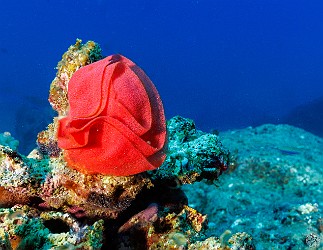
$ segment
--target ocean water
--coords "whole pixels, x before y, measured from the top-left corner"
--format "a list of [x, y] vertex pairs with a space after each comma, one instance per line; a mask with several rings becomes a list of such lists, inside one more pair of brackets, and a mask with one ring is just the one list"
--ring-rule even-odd
[[[306, 240], [315, 235], [323, 246], [322, 230], [322, 217], [323, 109], [323, 0], [302, 1], [262, 0], [164, 0], [114, 0], [71, 1], [63, 0], [31, 0], [27, 1], [1, 1], [0, 26], [0, 133], [8, 131], [20, 141], [19, 152], [27, 155], [36, 145], [35, 141], [38, 132], [45, 129], [55, 115], [47, 101], [49, 87], [56, 74], [55, 68], [63, 53], [79, 38], [85, 42], [91, 39], [100, 44], [106, 56], [116, 53], [122, 54], [138, 64], [154, 82], [163, 101], [167, 119], [177, 115], [193, 119], [198, 128], [207, 132], [219, 130], [221, 140], [235, 158], [232, 165], [219, 179], [216, 185], [200, 182], [184, 187], [190, 205], [204, 214], [209, 214], [209, 235], [222, 236], [229, 228], [233, 233], [244, 231], [251, 234], [256, 243], [257, 249], [314, 249]], [[294, 125], [301, 129], [285, 125], [261, 125], [266, 123]]]
[[105, 55], [120, 53], [128, 57], [145, 70], [157, 87], [164, 103], [167, 118], [178, 115], [194, 119], [199, 128], [208, 132], [212, 129], [223, 130], [240, 128], [267, 123], [287, 123], [303, 127], [319, 135], [323, 135], [322, 107], [323, 87], [323, 5], [322, 1], [235, 0], [181, 0], [173, 1], [131, 0], [108, 1], [96, 0], [90, 1], [32, 0], [30, 1], [6, 1], [1, 3], [0, 26], [0, 132], [9, 131], [19, 140], [30, 138], [27, 145], [22, 145], [26, 150], [39, 130], [45, 127], [52, 115], [47, 100], [49, 86], [55, 75], [55, 66], [69, 46], [78, 38], [84, 41], [93, 40], [100, 44]]

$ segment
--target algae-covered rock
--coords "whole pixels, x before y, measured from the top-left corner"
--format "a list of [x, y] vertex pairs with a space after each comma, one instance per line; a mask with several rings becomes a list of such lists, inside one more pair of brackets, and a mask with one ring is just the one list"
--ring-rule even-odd
[[[125, 177], [107, 176], [98, 174], [94, 175], [86, 175], [68, 167], [60, 155], [44, 155], [39, 151], [34, 151], [28, 158], [6, 147], [0, 147], [0, 167], [0, 199], [2, 207], [11, 207], [17, 204], [24, 204], [36, 211], [32, 221], [27, 222], [16, 232], [28, 232], [24, 234], [13, 234], [12, 237], [20, 236], [23, 240], [19, 243], [21, 246], [30, 245], [33, 241], [35, 249], [41, 249], [40, 244], [58, 245], [62, 244], [75, 245], [79, 242], [64, 231], [57, 235], [47, 232], [47, 222], [43, 223], [43, 220], [54, 222], [63, 221], [71, 228], [72, 224], [70, 216], [74, 216], [75, 223], [80, 223], [85, 219], [89, 219], [95, 224], [97, 220], [104, 219], [107, 224], [107, 229], [90, 237], [92, 242], [96, 240], [102, 242], [105, 237], [104, 245], [120, 246], [120, 241], [124, 243], [126, 238], [130, 249], [154, 249], [154, 246], [168, 246], [176, 250], [175, 246], [187, 248], [197, 240], [205, 239], [204, 232], [207, 227], [206, 216], [187, 206], [187, 199], [178, 187], [169, 186], [168, 180], [165, 176], [176, 177], [172, 168], [178, 159], [169, 154], [166, 161], [169, 166], [163, 169], [163, 175], [156, 174], [156, 172], [146, 173]], [[228, 152], [223, 149], [217, 137], [200, 132], [194, 134], [194, 143], [190, 144], [190, 140], [186, 140], [185, 153], [187, 158], [194, 163], [191, 168], [179, 173], [182, 183], [186, 179], [192, 182], [203, 177], [203, 164], [209, 168], [210, 164], [214, 164], [212, 179], [217, 177], [227, 165], [219, 157], [224, 155], [228, 157]], [[157, 208], [154, 221], [146, 220], [155, 214], [146, 210], [144, 206], [155, 201]], [[43, 232], [38, 237], [38, 242], [29, 239], [28, 235], [33, 230]], [[177, 140], [169, 140], [169, 147], [180, 149], [182, 144]], [[177, 125], [169, 128], [170, 133], [176, 135]], [[134, 240], [141, 231], [143, 235], [140, 242]], [[173, 120], [188, 121], [190, 120], [177, 117]], [[42, 214], [43, 209], [50, 211]], [[114, 235], [111, 239], [110, 235]]]
[[97, 221], [92, 224], [94, 225], [85, 225], [68, 214], [59, 212], [47, 212], [38, 210], [25, 205], [25, 206], [16, 205], [15, 207], [5, 209], [0, 207], [0, 228], [5, 230], [5, 232], [0, 234], [0, 244], [6, 244], [7, 249], [56, 249], [60, 248], [75, 249], [99, 249], [102, 247], [103, 239], [103, 221]]
[[67, 167], [66, 163], [56, 158], [51, 158], [45, 157], [39, 160], [22, 156], [8, 148], [0, 146], [0, 204], [4, 207], [9, 207], [15, 204], [24, 204], [28, 205], [32, 203], [50, 209], [59, 209], [62, 211], [73, 213], [77, 216], [97, 217], [110, 218], [114, 218], [128, 207], [143, 187], [151, 185], [150, 181], [142, 175], [123, 177], [116, 177], [100, 175], [85, 175]]
[[230, 162], [230, 153], [222, 145], [217, 135], [205, 133], [196, 129], [193, 121], [179, 116], [177, 116], [167, 121], [168, 139], [168, 150], [167, 157], [162, 166], [155, 171], [152, 172], [152, 179], [159, 179], [165, 182], [176, 182], [179, 184], [188, 184], [205, 179], [212, 181], [217, 179], [226, 168]]
[[56, 110], [60, 116], [66, 115], [69, 106], [68, 101], [67, 95], [68, 83], [74, 73], [80, 68], [103, 58], [100, 46], [96, 43], [92, 41], [88, 41], [86, 44], [82, 44], [82, 40], [77, 39], [75, 44], [69, 47], [68, 51], [63, 54], [62, 59], [57, 66], [57, 73], [55, 78], [50, 86], [49, 101], [54, 110]]

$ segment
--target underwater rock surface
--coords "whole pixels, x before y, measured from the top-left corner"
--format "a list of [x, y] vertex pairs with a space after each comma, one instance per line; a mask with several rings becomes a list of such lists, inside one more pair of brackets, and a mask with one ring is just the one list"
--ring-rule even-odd
[[[192, 183], [199, 180], [215, 181], [228, 164], [230, 155], [228, 151], [224, 149], [216, 135], [212, 135], [196, 130], [193, 121], [178, 116], [168, 121], [169, 139], [169, 154], [163, 165], [159, 169], [140, 174], [125, 177], [96, 174], [92, 175], [86, 175], [68, 167], [62, 157], [45, 155], [38, 150], [34, 150], [28, 157], [21, 155], [7, 146], [0, 146], [0, 222], [0, 226], [5, 229], [0, 236], [1, 244], [9, 249], [54, 249], [58, 247], [73, 246], [83, 249], [101, 249], [109, 246], [109, 249], [202, 249], [210, 244], [223, 246], [220, 239], [215, 237], [208, 239], [204, 236], [207, 225], [207, 216], [200, 213], [187, 205], [187, 197], [179, 187], [184, 183]], [[245, 236], [252, 243], [250, 236], [246, 234]], [[183, 149], [178, 157], [178, 149]]]
[[285, 125], [268, 125], [253, 128], [249, 127], [245, 129], [224, 132], [219, 135], [220, 140], [231, 152], [235, 160], [226, 173], [221, 176], [214, 186], [204, 182], [196, 183], [184, 187], [185, 193], [187, 194], [190, 206], [208, 215], [209, 223], [207, 235], [220, 235], [229, 230], [233, 233], [244, 231], [251, 235], [255, 241], [257, 249], [321, 249], [323, 240], [323, 157], [323, 139], [296, 127]]

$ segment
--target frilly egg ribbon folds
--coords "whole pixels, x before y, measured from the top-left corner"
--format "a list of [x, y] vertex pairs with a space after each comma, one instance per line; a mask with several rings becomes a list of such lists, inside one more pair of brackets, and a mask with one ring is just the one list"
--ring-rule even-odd
[[59, 119], [58, 135], [58, 146], [63, 149], [65, 159], [69, 166], [82, 172], [90, 174], [96, 173], [119, 176], [127, 176], [158, 168], [163, 162], [165, 158], [166, 128], [164, 110], [160, 97], [154, 85], [142, 69], [122, 55], [113, 55], [81, 68], [74, 73], [68, 84], [69, 111], [67, 116]]

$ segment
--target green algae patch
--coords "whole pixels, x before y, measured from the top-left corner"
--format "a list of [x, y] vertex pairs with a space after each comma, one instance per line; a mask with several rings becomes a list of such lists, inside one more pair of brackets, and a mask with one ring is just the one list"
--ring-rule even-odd
[[[42, 223], [39, 219], [32, 219], [23, 224], [18, 226], [15, 230], [15, 235], [19, 236], [23, 239], [22, 240], [19, 245], [18, 249], [49, 249], [50, 247], [49, 242], [47, 238], [49, 231]], [[47, 244], [47, 248], [45, 247]]]

